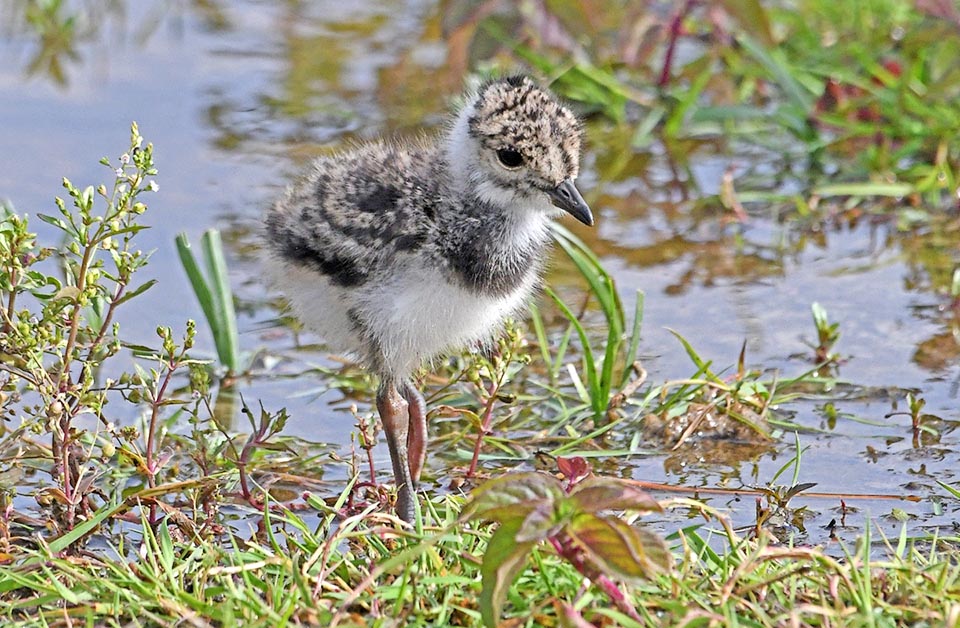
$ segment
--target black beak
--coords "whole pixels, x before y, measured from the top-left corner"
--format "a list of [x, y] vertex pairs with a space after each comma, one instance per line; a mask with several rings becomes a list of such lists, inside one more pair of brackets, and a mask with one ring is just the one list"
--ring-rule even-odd
[[592, 226], [594, 222], [591, 210], [576, 187], [572, 179], [568, 178], [554, 189], [547, 192], [551, 199], [553, 205], [564, 210], [582, 223], [588, 226]]

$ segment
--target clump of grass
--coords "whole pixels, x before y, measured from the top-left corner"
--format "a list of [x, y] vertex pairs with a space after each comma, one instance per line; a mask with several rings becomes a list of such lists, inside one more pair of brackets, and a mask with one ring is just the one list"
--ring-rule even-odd
[[598, 423], [605, 423], [612, 418], [611, 401], [616, 391], [626, 385], [634, 371], [637, 351], [639, 347], [643, 308], [643, 292], [637, 291], [632, 324], [628, 337], [626, 330], [626, 314], [613, 278], [592, 251], [571, 232], [559, 225], [552, 225], [555, 240], [572, 261], [587, 284], [590, 296], [595, 300], [604, 317], [606, 334], [599, 346], [593, 341], [580, 317], [548, 286], [546, 292], [563, 314], [570, 326], [555, 355], [551, 355], [543, 324], [538, 312], [534, 311], [534, 324], [542, 354], [551, 372], [556, 374], [566, 352], [570, 329], [575, 332], [580, 341], [583, 364], [583, 379], [577, 369], [569, 367], [568, 371], [578, 392]]
[[[172, 515], [152, 525], [143, 520], [132, 524], [138, 544], [120, 540], [109, 553], [62, 558], [52, 544], [20, 551], [28, 560], [16, 565], [0, 565], [0, 595], [7, 601], [0, 613], [9, 626], [69, 625], [76, 622], [159, 625], [238, 625], [282, 625], [364, 626], [379, 622], [412, 625], [483, 625], [481, 605], [482, 557], [492, 554], [500, 542], [489, 526], [464, 521], [464, 501], [452, 496], [427, 501], [423, 532], [400, 531], [392, 517], [369, 510], [336, 520], [336, 512], [348, 499], [346, 490], [330, 505], [310, 495], [307, 500], [319, 523], [291, 510], [265, 508], [263, 532], [248, 539], [227, 531], [224, 539], [181, 536]], [[695, 500], [675, 498], [660, 503], [668, 511], [689, 512], [701, 519], [683, 527], [667, 539], [678, 560], [673, 568], [646, 580], [616, 580], [616, 586], [636, 611], [637, 620], [584, 585], [577, 568], [550, 547], [532, 545], [514, 570], [520, 575], [503, 592], [502, 621], [522, 625], [673, 625], [746, 623], [759, 626], [843, 624], [882, 617], [893, 626], [914, 623], [948, 624], [960, 608], [960, 571], [947, 544], [938, 541], [923, 549], [910, 543], [904, 529], [898, 539], [875, 538], [870, 526], [856, 548], [821, 549], [777, 544], [766, 532], [753, 539], [741, 537], [721, 514]], [[873, 558], [878, 546], [889, 555], [885, 559]]]

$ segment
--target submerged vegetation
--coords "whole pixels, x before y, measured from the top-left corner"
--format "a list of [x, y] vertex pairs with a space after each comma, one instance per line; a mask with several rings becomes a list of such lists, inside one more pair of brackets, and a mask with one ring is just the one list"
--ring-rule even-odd
[[[153, 345], [132, 341], [123, 328], [128, 303], [152, 290], [177, 291], [142, 275], [149, 260], [137, 237], [154, 219], [146, 206], [158, 188], [153, 148], [134, 123], [126, 152], [103, 162], [110, 182], [84, 188], [64, 179], [65, 198], [36, 218], [52, 229], [37, 235], [26, 217], [4, 205], [0, 218], [0, 614], [6, 625], [363, 626], [367, 625], [604, 626], [957, 625], [960, 621], [960, 572], [955, 528], [917, 525], [905, 506], [920, 503], [932, 513], [957, 513], [955, 477], [910, 470], [919, 481], [878, 494], [854, 486], [842, 493], [818, 492], [805, 478], [803, 434], [826, 432], [840, 421], [870, 422], [837, 408], [844, 399], [881, 399], [922, 466], [957, 422], [928, 412], [923, 390], [861, 385], [840, 378], [849, 349], [847, 329], [815, 301], [804, 308], [810, 350], [796, 357], [794, 372], [751, 367], [746, 339], [739, 354], [708, 360], [693, 340], [675, 332], [674, 350], [690, 357], [690, 375], [672, 380], [648, 372], [639, 353], [645, 294], [622, 296], [604, 259], [566, 228], [555, 231], [559, 255], [577, 280], [550, 286], [527, 325], [513, 324], [490, 352], [465, 352], [423, 375], [430, 395], [433, 486], [421, 496], [417, 525], [407, 526], [390, 514], [392, 495], [373, 461], [376, 427], [368, 407], [374, 382], [351, 367], [307, 366], [330, 387], [357, 394], [355, 444], [351, 452], [289, 436], [284, 400], [244, 398], [250, 380], [280, 376], [244, 342], [218, 233], [202, 236], [198, 261], [185, 235], [176, 240], [182, 266], [205, 315], [215, 356], [194, 347], [207, 330], [191, 321], [157, 321]], [[867, 218], [908, 235], [922, 228], [935, 242], [914, 256], [937, 300], [936, 314], [952, 343], [960, 325], [960, 261], [945, 234], [956, 234], [960, 160], [960, 15], [952, 3], [875, 0], [854, 5], [811, 0], [771, 8], [752, 1], [671, 3], [661, 14], [586, 0], [580, 3], [482, 2], [449, 18], [451, 56], [475, 68], [527, 62], [589, 117], [587, 135], [594, 142], [625, 143], [618, 163], [602, 164], [609, 180], [636, 175], [636, 155], [656, 138], [678, 171], [687, 174], [702, 144], [746, 145], [787, 164], [792, 192], [753, 169], [726, 172], [715, 193], [697, 195], [695, 207], [732, 232], [760, 216], [793, 223], [804, 236]], [[776, 468], [756, 486], [664, 484], [637, 480], [629, 464], [653, 451], [668, 453], [664, 466], [681, 470], [774, 452]], [[67, 2], [23, 2], [23, 18], [52, 49], [30, 61], [30, 69], [65, 83], [74, 38], [89, 32]], [[808, 528], [812, 509], [827, 511], [831, 523], [813, 534]]]

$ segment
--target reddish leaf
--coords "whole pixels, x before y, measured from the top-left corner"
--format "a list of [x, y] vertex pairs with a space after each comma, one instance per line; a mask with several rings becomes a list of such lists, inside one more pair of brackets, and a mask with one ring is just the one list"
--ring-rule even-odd
[[538, 542], [556, 534], [566, 523], [565, 517], [554, 507], [560, 502], [548, 501], [543, 501], [523, 518], [523, 522], [516, 535], [516, 541], [521, 542]]
[[521, 543], [517, 541], [517, 535], [523, 520], [517, 517], [508, 520], [499, 527], [490, 538], [481, 566], [482, 588], [479, 603], [484, 625], [488, 628], [496, 628], [504, 600], [512, 582], [525, 566], [527, 556], [535, 543], [531, 542]]
[[577, 516], [566, 530], [570, 537], [604, 573], [624, 578], [649, 578], [662, 571], [670, 569], [672, 558], [663, 540], [653, 534], [632, 526], [616, 518], [583, 513]]
[[571, 492], [570, 497], [577, 505], [580, 511], [593, 513], [610, 509], [640, 511], [662, 511], [661, 505], [649, 494], [625, 481], [615, 478], [593, 476], [579, 483]]
[[590, 473], [590, 467], [585, 458], [579, 456], [570, 458], [557, 457], [557, 466], [561, 473], [569, 480], [574, 480], [578, 478], [584, 477]]
[[465, 508], [463, 518], [485, 519], [499, 521], [515, 518], [522, 519], [545, 502], [550, 503], [566, 497], [560, 481], [549, 474], [530, 472], [526, 473], [509, 474], [486, 482], [474, 491], [471, 503]]

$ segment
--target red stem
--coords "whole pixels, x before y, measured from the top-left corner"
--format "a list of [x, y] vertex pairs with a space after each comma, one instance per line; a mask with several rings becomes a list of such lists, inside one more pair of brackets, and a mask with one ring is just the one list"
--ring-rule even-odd
[[475, 475], [484, 436], [489, 433], [492, 420], [492, 412], [500, 382], [491, 382], [489, 389], [487, 390], [488, 396], [485, 406], [480, 430], [477, 437], [471, 462], [466, 474], [466, 478], [471, 478]]
[[156, 471], [153, 464], [153, 457], [156, 426], [159, 416], [159, 410], [167, 387], [177, 366], [175, 363], [167, 363], [167, 371], [155, 397], [151, 403], [151, 416], [149, 421], [146, 451], [145, 455], [148, 472], [148, 483], [151, 488], [155, 486], [155, 475]]
[[582, 554], [573, 544], [569, 538], [560, 538], [551, 535], [548, 540], [560, 556], [572, 564], [577, 571], [600, 587], [613, 602], [619, 610], [639, 623], [644, 623], [636, 610], [616, 584], [605, 575], [598, 572], [594, 566], [587, 563]]
[[672, 64], [677, 41], [682, 31], [682, 23], [685, 16], [689, 13], [696, 1], [697, 0], [687, 0], [683, 6], [673, 17], [670, 24], [670, 33], [669, 37], [663, 65], [658, 83], [658, 88], [665, 88], [669, 82]]

